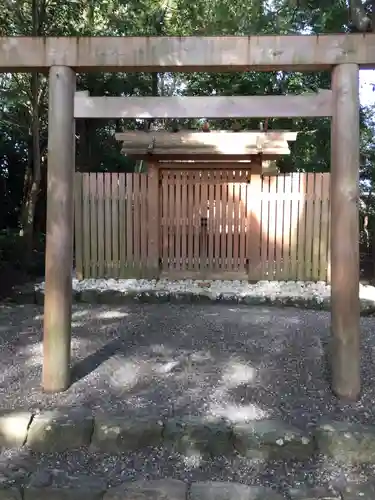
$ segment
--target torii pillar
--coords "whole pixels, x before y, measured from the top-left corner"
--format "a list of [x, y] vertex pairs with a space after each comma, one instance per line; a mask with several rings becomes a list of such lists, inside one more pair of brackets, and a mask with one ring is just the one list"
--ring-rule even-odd
[[72, 283], [73, 245], [73, 192], [75, 161], [75, 133], [74, 110], [75, 72], [71, 68], [63, 66], [55, 66], [50, 68], [49, 79], [48, 149], [47, 221], [46, 254], [43, 353], [43, 371], [42, 382], [43, 390], [47, 392], [58, 392], [66, 390], [70, 383]]
[[360, 313], [359, 290], [359, 159], [360, 142], [359, 127], [359, 68], [357, 64], [342, 64], [335, 67], [332, 74], [333, 106], [331, 145], [331, 319], [333, 340], [332, 345], [332, 389], [339, 398], [347, 400], [357, 400], [360, 393]]

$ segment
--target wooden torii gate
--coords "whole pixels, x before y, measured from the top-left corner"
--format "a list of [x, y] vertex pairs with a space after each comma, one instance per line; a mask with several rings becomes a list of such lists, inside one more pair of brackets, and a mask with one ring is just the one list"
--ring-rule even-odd
[[[59, 37], [0, 37], [0, 72], [49, 71], [49, 110], [46, 274], [44, 336], [43, 387], [45, 391], [64, 391], [70, 384], [70, 375], [73, 232], [73, 187], [75, 158], [74, 149], [74, 103], [76, 71], [165, 71], [212, 71], [307, 71], [330, 70], [332, 74], [331, 213], [331, 309], [333, 344], [333, 389], [338, 397], [355, 400], [360, 394], [359, 223], [358, 219], [359, 175], [359, 69], [375, 67], [375, 34], [341, 34], [337, 35], [319, 35], [231, 37], [112, 37], [79, 38]], [[295, 108], [286, 106], [284, 112], [289, 116], [296, 116], [296, 108], [307, 109], [303, 96], [295, 96]], [[271, 97], [263, 97], [264, 112], [261, 116], [278, 116]], [[233, 98], [227, 98], [227, 116], [236, 116], [241, 104], [231, 104]], [[259, 98], [243, 97], [255, 110], [259, 104]], [[210, 108], [212, 96], [203, 101]], [[142, 118], [149, 117], [142, 106]]]

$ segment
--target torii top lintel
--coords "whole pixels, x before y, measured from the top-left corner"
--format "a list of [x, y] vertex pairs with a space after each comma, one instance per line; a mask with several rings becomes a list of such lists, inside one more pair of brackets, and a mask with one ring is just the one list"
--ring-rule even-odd
[[298, 35], [200, 37], [4, 37], [0, 37], [0, 72], [44, 71], [53, 66], [69, 66], [78, 71], [181, 71], [185, 72], [200, 71], [241, 71], [254, 70], [265, 71], [284, 70], [307, 71], [329, 69], [338, 64], [351, 63], [357, 64], [362, 68], [375, 68], [375, 33], [357, 34]]

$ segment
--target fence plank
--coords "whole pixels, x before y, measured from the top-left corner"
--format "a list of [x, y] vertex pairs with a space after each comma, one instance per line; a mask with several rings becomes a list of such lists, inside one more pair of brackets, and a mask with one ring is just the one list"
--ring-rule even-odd
[[328, 262], [327, 269], [327, 283], [331, 283], [331, 229], [332, 225], [331, 212], [331, 201], [329, 198], [329, 214], [328, 235], [328, 239], [327, 237], [328, 243], [327, 258]]
[[299, 214], [299, 201], [301, 197], [300, 192], [300, 173], [293, 173], [291, 177], [291, 214], [290, 218], [291, 222], [290, 231], [290, 256], [289, 279], [295, 281], [293, 280], [297, 280], [298, 270], [298, 236]]
[[132, 174], [133, 182], [133, 246], [133, 260], [136, 271], [137, 277], [139, 272], [141, 259], [140, 256], [140, 226], [141, 222], [140, 211], [140, 179], [139, 174]]
[[133, 174], [129, 172], [126, 176], [126, 251], [127, 273], [134, 272], [134, 250], [133, 252], [134, 236], [133, 232], [134, 226], [134, 203], [133, 180]]
[[249, 262], [248, 264], [249, 280], [254, 281], [261, 279], [261, 249], [262, 227], [261, 217], [262, 209], [261, 195], [262, 183], [261, 175], [251, 175], [250, 182], [247, 187], [247, 198], [249, 202], [248, 207], [248, 224], [249, 232], [247, 240], [248, 242], [248, 254]]
[[97, 188], [96, 173], [90, 173], [89, 189], [90, 207], [90, 242], [91, 246], [90, 265], [91, 270], [90, 275], [93, 278], [97, 278], [98, 270], [97, 266], [98, 260], [98, 243], [97, 222], [98, 224], [97, 215]]
[[305, 280], [312, 280], [312, 252], [313, 248], [314, 228], [313, 222], [314, 212], [314, 206], [313, 201], [315, 185], [315, 174], [311, 173], [306, 174], [307, 178], [307, 197], [306, 218], [305, 257], [304, 255], [305, 269]]
[[96, 177], [97, 187], [97, 215], [98, 219], [97, 224], [98, 254], [98, 262], [97, 266], [98, 272], [98, 277], [102, 279], [105, 274], [105, 236], [104, 213], [104, 182], [103, 173], [97, 173]]
[[112, 214], [111, 191], [111, 185], [112, 173], [104, 173], [104, 189], [105, 203], [104, 207], [105, 223], [105, 274], [107, 278], [112, 277]]
[[328, 269], [330, 264], [329, 259], [329, 248], [330, 244], [329, 239], [329, 222], [330, 216], [329, 212], [330, 208], [329, 202], [330, 186], [330, 178], [328, 173], [324, 173], [322, 177], [322, 201], [321, 206], [322, 210], [321, 215], [321, 222], [320, 245], [320, 259], [319, 280], [328, 281]]
[[112, 271], [112, 278], [119, 278], [119, 228], [119, 182], [118, 173], [114, 173], [112, 176], [111, 194], [112, 210]]
[[241, 171], [238, 171], [236, 180], [233, 184], [233, 190], [234, 194], [233, 201], [233, 220], [234, 224], [233, 231], [233, 246], [234, 266], [234, 270], [239, 271], [241, 265], [240, 262], [240, 225], [241, 227], [240, 218], [240, 207], [241, 203], [240, 199], [241, 191]]
[[126, 174], [120, 172], [119, 177], [119, 187], [118, 191], [119, 205], [119, 274], [118, 272], [120, 278], [124, 278], [127, 277], [126, 270], [127, 265], [126, 250], [126, 238], [127, 234], [126, 215]]
[[276, 177], [269, 177], [269, 191], [270, 195], [269, 206], [268, 231], [268, 279], [273, 280], [276, 271], [275, 267], [276, 251], [277, 238], [276, 227], [276, 202], [277, 188]]
[[187, 240], [188, 216], [187, 193], [186, 171], [182, 170], [180, 175], [181, 183], [181, 220], [180, 219], [181, 227], [181, 270], [186, 271], [187, 269], [187, 248], [188, 244]]
[[169, 221], [167, 220], [168, 214], [168, 188], [169, 190], [168, 183], [169, 177], [168, 170], [163, 170], [161, 174], [162, 176], [162, 191], [161, 195], [162, 199], [162, 222], [161, 226], [162, 234], [162, 267], [163, 271], [168, 271], [168, 248], [169, 238], [168, 234], [169, 230]]
[[285, 175], [280, 175], [275, 177], [276, 189], [276, 201], [275, 205], [276, 215], [276, 235], [275, 262], [275, 269], [274, 280], [283, 279], [283, 248], [284, 226], [284, 202], [282, 194], [284, 193]]
[[177, 171], [171, 171], [169, 175], [169, 192], [168, 196], [169, 204], [168, 210], [169, 226], [169, 263], [170, 269], [176, 270], [176, 234], [177, 228], [176, 205], [177, 202], [176, 197], [176, 180]]
[[227, 172], [223, 171], [221, 176], [224, 181], [221, 186], [221, 248], [221, 271], [224, 272], [228, 270], [227, 249], [228, 220], [227, 212], [228, 210], [228, 191]]
[[82, 280], [84, 275], [83, 264], [83, 216], [82, 209], [83, 205], [82, 188], [82, 184], [83, 176], [80, 172], [75, 174], [74, 193], [74, 198], [75, 238], [75, 267], [77, 279]]
[[239, 185], [239, 209], [238, 213], [239, 223], [239, 271], [243, 273], [247, 273], [246, 258], [246, 241], [247, 229], [246, 222], [247, 224], [246, 209], [247, 204], [246, 195], [247, 189], [246, 179], [242, 179], [242, 181]]
[[142, 277], [147, 269], [148, 257], [148, 240], [147, 205], [147, 175], [143, 173], [139, 174], [140, 186], [140, 267], [140, 277]]
[[182, 198], [181, 189], [181, 172], [176, 170], [175, 191], [174, 190], [175, 198], [175, 222], [176, 220], [175, 229], [175, 269], [180, 272], [181, 268], [181, 243], [182, 227], [181, 229], [182, 221], [182, 214], [181, 207], [182, 203], [181, 196]]
[[283, 238], [283, 279], [288, 281], [291, 271], [291, 234], [292, 230], [291, 217], [292, 184], [292, 179], [291, 174], [285, 174], [284, 191], [283, 195], [284, 199], [284, 203]]
[[187, 261], [187, 268], [190, 270], [194, 269], [194, 209], [194, 189], [192, 181], [191, 183], [192, 177], [194, 180], [194, 172], [190, 171], [186, 171], [187, 197], [187, 206], [188, 230], [187, 253], [188, 258]]
[[208, 256], [208, 193], [209, 171], [204, 169], [201, 173], [201, 178], [202, 180], [200, 192], [201, 192], [201, 203], [200, 226], [200, 265], [201, 271], [205, 277], [209, 277], [207, 273], [209, 269]]
[[83, 177], [83, 254], [84, 258], [83, 259], [84, 278], [91, 278], [91, 267], [90, 263], [91, 257], [91, 245], [90, 222], [90, 174], [85, 173]]
[[148, 240], [145, 245], [148, 245], [148, 266], [154, 278], [159, 277], [159, 258], [160, 247], [159, 234], [160, 236], [162, 226], [161, 222], [162, 212], [159, 213], [160, 204], [159, 195], [160, 191], [159, 184], [159, 171], [156, 165], [152, 164], [149, 164], [148, 177], [148, 185], [144, 196], [144, 200], [147, 204], [147, 211], [145, 223], [148, 227]]
[[215, 185], [216, 181], [215, 177], [215, 173], [213, 170], [210, 174], [208, 186], [208, 242], [207, 255], [209, 271], [214, 272], [217, 267], [217, 260], [214, 252], [214, 248], [216, 232], [217, 221], [216, 220], [214, 203], [215, 205]]
[[233, 189], [234, 185], [231, 172], [227, 170], [228, 180], [228, 195], [227, 218], [227, 270], [231, 272], [235, 270], [234, 265], [233, 243], [234, 235], [234, 196]]
[[298, 235], [298, 248], [297, 252], [298, 258], [298, 280], [305, 280], [305, 259], [306, 237], [306, 227], [307, 201], [307, 173], [300, 173], [300, 184], [299, 188], [301, 197], [299, 203], [299, 212]]
[[323, 174], [319, 173], [315, 173], [315, 177], [314, 200], [313, 199], [314, 207], [314, 217], [313, 230], [312, 253], [312, 274], [311, 276], [312, 280], [317, 281], [319, 280], [320, 259], [320, 239], [322, 199], [322, 178]]
[[214, 211], [215, 223], [214, 246], [215, 272], [220, 273], [222, 269], [222, 264], [221, 243], [223, 226], [222, 221], [222, 195], [221, 172], [216, 170], [215, 174], [214, 195]]
[[199, 182], [194, 182], [194, 205], [193, 203], [194, 211], [194, 250], [193, 248], [194, 256], [194, 269], [197, 273], [200, 269], [200, 219], [201, 213], [200, 192], [200, 171], [195, 171], [194, 174], [195, 179]]
[[261, 275], [262, 279], [268, 279], [268, 241], [269, 219], [269, 196], [262, 196], [269, 193], [269, 177], [265, 175], [262, 179], [261, 196], [261, 261]]

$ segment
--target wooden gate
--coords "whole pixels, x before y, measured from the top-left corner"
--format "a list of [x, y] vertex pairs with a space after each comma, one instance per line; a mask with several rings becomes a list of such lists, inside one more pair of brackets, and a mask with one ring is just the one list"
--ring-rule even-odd
[[246, 169], [208, 170], [188, 169], [182, 170], [161, 170], [160, 175], [161, 184], [160, 203], [161, 224], [160, 249], [162, 275], [171, 278], [227, 279], [274, 280], [330, 280], [329, 235], [330, 230], [329, 211], [329, 174], [298, 173], [270, 176], [251, 175]]
[[248, 218], [246, 213], [249, 176], [249, 170], [169, 170], [161, 170], [161, 257], [162, 273], [171, 278], [175, 278], [248, 279], [248, 244], [247, 237], [249, 233], [247, 226]]

